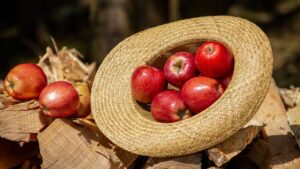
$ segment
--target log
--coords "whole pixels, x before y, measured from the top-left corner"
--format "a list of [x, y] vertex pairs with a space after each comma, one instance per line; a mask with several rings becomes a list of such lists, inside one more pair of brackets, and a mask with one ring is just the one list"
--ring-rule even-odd
[[300, 105], [297, 106], [293, 108], [288, 109], [287, 113], [289, 124], [292, 130], [293, 134], [295, 138], [299, 148], [300, 148]]
[[201, 165], [202, 155], [201, 153], [195, 153], [195, 154], [184, 156], [168, 158], [149, 158], [146, 163], [143, 169], [201, 169]]
[[274, 169], [287, 169], [285, 168], [294, 169], [298, 169], [300, 165], [300, 152], [298, 148], [297, 149], [297, 144], [291, 133], [292, 131], [288, 123], [285, 107], [280, 97], [278, 89], [274, 81], [271, 86], [265, 100], [259, 110], [263, 113], [257, 113], [258, 118], [262, 119], [265, 125], [266, 125], [263, 130], [263, 138], [267, 141], [272, 155], [271, 164]]
[[246, 126], [248, 127], [242, 129], [232, 136], [223, 142], [214, 147], [207, 150], [207, 152], [209, 159], [213, 161], [215, 165], [219, 167], [228, 162], [234, 157], [238, 155], [247, 145], [251, 143], [253, 139], [254, 139], [261, 130], [263, 127], [263, 123], [259, 123], [255, 125]]
[[252, 161], [252, 162], [256, 164], [256, 166], [260, 169], [266, 169], [270, 168], [271, 153], [269, 147], [268, 143], [260, 139], [259, 139], [255, 141], [254, 142], [250, 150], [247, 154], [248, 159]]
[[65, 119], [57, 119], [42, 132], [38, 134], [38, 139], [40, 147], [40, 151], [43, 158], [42, 168], [56, 169], [57, 168], [68, 168], [72, 169], [81, 168], [99, 168], [103, 169], [118, 168], [125, 168], [127, 164], [122, 163], [117, 154], [113, 146], [111, 146], [107, 143], [105, 144], [101, 144], [101, 136], [86, 127], [76, 124], [69, 120]]
[[23, 162], [25, 160], [31, 159], [37, 155], [39, 151], [37, 142], [26, 143], [22, 146], [21, 146], [16, 142], [15, 142], [0, 138], [0, 167], [1, 169], [12, 168], [17, 166]]

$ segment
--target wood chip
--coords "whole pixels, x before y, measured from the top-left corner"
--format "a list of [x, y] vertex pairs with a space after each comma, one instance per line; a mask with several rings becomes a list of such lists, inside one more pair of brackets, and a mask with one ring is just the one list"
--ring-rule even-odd
[[42, 168], [85, 168], [99, 168], [103, 169], [118, 168], [125, 168], [120, 160], [118, 155], [115, 150], [110, 148], [111, 147], [108, 143], [102, 144], [101, 136], [86, 127], [76, 124], [69, 120], [63, 119], [56, 119], [50, 126], [38, 135], [38, 139], [40, 147], [40, 151], [43, 158]]
[[293, 134], [297, 142], [299, 149], [300, 147], [300, 105], [297, 106], [293, 108], [288, 109], [287, 113], [289, 124], [293, 132]]
[[300, 163], [300, 152], [298, 148], [297, 149], [297, 144], [291, 133], [292, 133], [288, 123], [285, 107], [280, 97], [278, 88], [274, 82], [272, 82], [271, 86], [265, 100], [259, 110], [263, 113], [257, 114], [263, 121], [266, 125], [263, 130], [265, 140], [267, 141], [269, 145], [270, 151], [272, 155], [271, 166], [272, 164], [274, 169], [299, 169]]
[[146, 163], [143, 169], [201, 169], [201, 165], [202, 155], [201, 153], [195, 153], [195, 154], [184, 156], [168, 158], [149, 158]]
[[20, 146], [17, 142], [10, 141], [3, 139], [0, 138], [0, 167], [1, 169], [12, 168], [19, 165], [20, 164], [25, 160], [31, 159], [37, 155], [39, 151], [38, 148], [38, 143], [36, 142], [27, 143], [25, 144], [21, 147]]

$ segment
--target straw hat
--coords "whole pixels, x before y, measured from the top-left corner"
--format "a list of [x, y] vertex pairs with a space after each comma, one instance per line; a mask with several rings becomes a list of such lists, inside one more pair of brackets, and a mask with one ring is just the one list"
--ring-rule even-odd
[[[174, 22], [149, 29], [138, 33], [126, 39], [117, 45], [106, 57], [96, 74], [93, 85], [91, 102], [93, 116], [99, 129], [113, 142], [124, 149], [134, 153], [142, 155], [162, 157], [169, 156], [175, 156], [193, 153], [209, 148], [223, 141], [232, 135], [244, 126], [253, 116], [261, 104], [265, 96], [271, 80], [272, 68], [272, 53], [270, 43], [265, 34], [254, 24], [246, 20], [240, 18], [227, 16], [215, 16], [211, 17], [203, 17], [195, 18]], [[171, 53], [180, 50], [184, 50], [195, 51], [200, 42], [206, 40], [214, 40], [219, 41], [228, 46], [231, 50], [235, 59], [235, 66], [232, 80], [229, 86], [222, 96], [211, 106], [204, 111], [188, 119], [173, 123], [160, 123], [153, 120], [150, 112], [147, 112], [136, 103], [131, 94], [130, 81], [132, 73], [138, 66], [145, 64], [153, 64], [157, 66], [161, 66], [161, 60], [165, 59], [167, 53]]]

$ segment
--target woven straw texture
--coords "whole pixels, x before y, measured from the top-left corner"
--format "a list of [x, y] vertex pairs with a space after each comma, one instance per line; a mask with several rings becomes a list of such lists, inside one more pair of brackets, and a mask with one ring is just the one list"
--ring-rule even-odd
[[[105, 59], [97, 72], [93, 85], [91, 102], [93, 115], [100, 130], [117, 145], [129, 151], [142, 155], [162, 157], [169, 156], [175, 156], [193, 153], [206, 149], [223, 141], [232, 135], [244, 126], [253, 116], [261, 104], [265, 96], [271, 81], [272, 67], [272, 53], [270, 43], [265, 34], [254, 24], [246, 20], [240, 18], [227, 16], [213, 16], [188, 19], [152, 28], [134, 35], [126, 39], [116, 46], [108, 55]], [[150, 114], [137, 105], [131, 94], [130, 83], [131, 76], [134, 69], [141, 65], [146, 64], [153, 63], [157, 60], [165, 53], [177, 47], [190, 43], [203, 41], [205, 40], [216, 40], [222, 42], [230, 48], [235, 58], [235, 66], [232, 80], [229, 86], [222, 96], [211, 106], [201, 113], [191, 118], [181, 121], [173, 123], [159, 123], [151, 119]]]

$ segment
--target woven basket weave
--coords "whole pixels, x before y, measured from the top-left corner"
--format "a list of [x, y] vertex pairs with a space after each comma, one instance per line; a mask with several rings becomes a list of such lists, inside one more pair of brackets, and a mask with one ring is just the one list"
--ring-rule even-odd
[[[188, 154], [203, 150], [219, 143], [232, 135], [244, 126], [253, 116], [261, 104], [265, 96], [271, 80], [272, 68], [272, 53], [269, 40], [263, 32], [254, 24], [241, 18], [225, 16], [215, 16], [213, 17], [203, 17], [184, 20], [152, 28], [134, 35], [124, 40], [113, 49], [104, 60], [97, 73], [93, 84], [92, 93], [92, 113], [100, 130], [117, 145], [131, 152], [142, 155], [162, 157]], [[235, 59], [235, 66], [232, 80], [229, 86], [223, 95], [211, 106], [201, 113], [185, 120], [173, 123], [160, 123], [153, 120], [150, 113], [144, 110], [136, 103], [131, 94], [130, 83], [131, 74], [138, 66], [149, 63], [154, 63], [162, 57], [167, 52], [187, 44], [198, 43], [205, 40], [217, 40], [228, 46], [231, 50]]]

